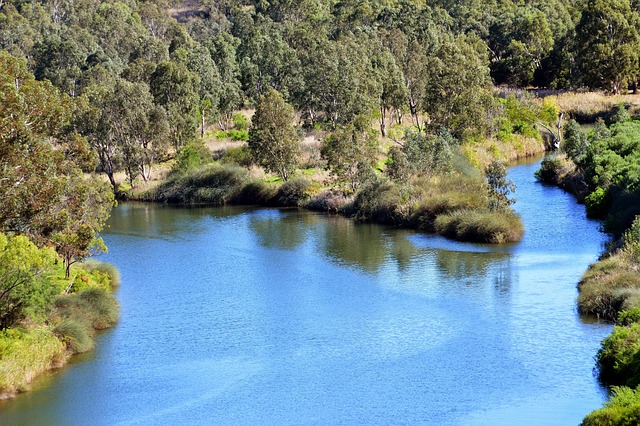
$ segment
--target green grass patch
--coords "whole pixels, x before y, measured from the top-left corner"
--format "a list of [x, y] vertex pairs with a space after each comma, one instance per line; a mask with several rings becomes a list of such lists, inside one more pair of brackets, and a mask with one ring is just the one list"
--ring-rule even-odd
[[439, 234], [462, 241], [468, 241], [497, 244], [519, 241], [522, 236], [524, 231], [522, 223], [517, 215], [509, 211], [485, 211], [459, 210], [454, 212], [441, 215], [436, 218], [434, 225], [435, 231]]
[[64, 361], [66, 354], [64, 344], [54, 336], [46, 326], [29, 329], [9, 329], [0, 331], [0, 393], [11, 394], [27, 390], [29, 384], [36, 376], [49, 369], [61, 365]]

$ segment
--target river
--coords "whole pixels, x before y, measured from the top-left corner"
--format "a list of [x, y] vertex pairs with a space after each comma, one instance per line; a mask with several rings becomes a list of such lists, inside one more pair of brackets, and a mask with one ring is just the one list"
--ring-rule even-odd
[[37, 380], [32, 391], [0, 404], [0, 425], [21, 425], [408, 424], [453, 425], [575, 425], [607, 397], [591, 372], [601, 339], [610, 332], [610, 326], [579, 316], [576, 311], [576, 282], [601, 251], [606, 237], [598, 232], [598, 224], [585, 219], [584, 208], [561, 190], [536, 183], [534, 175], [538, 162], [511, 167], [508, 175], [517, 185], [515, 209], [521, 214], [527, 230], [521, 243], [499, 246], [459, 243], [431, 235], [354, 222], [345, 218], [295, 210], [228, 208], [181, 209], [158, 205], [124, 204], [115, 209], [104, 237], [110, 252], [101, 259], [118, 265], [123, 282], [117, 293], [122, 312], [119, 324], [99, 336], [96, 350]]

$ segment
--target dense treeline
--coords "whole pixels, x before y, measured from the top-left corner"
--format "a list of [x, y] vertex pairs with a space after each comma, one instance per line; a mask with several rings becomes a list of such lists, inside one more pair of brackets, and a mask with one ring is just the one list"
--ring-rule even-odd
[[154, 164], [181, 149], [216, 121], [223, 130], [230, 129], [232, 113], [240, 107], [253, 107], [273, 88], [298, 112], [300, 124], [345, 134], [345, 127], [361, 119], [378, 121], [380, 133], [385, 137], [391, 124], [407, 118], [421, 130], [433, 135], [443, 127], [456, 139], [497, 134], [505, 110], [493, 97], [493, 84], [563, 88], [599, 88], [618, 93], [637, 80], [638, 71], [638, 3], [625, 0], [576, 2], [565, 0], [497, 1], [337, 1], [333, 0], [277, 1], [203, 1], [199, 2], [46, 0], [33, 2], [5, 0], [0, 7], [0, 48], [25, 61], [38, 80], [47, 80], [74, 100], [73, 129], [86, 138], [99, 158], [99, 167], [117, 191], [116, 171], [125, 171], [131, 186], [137, 179], [149, 181]]

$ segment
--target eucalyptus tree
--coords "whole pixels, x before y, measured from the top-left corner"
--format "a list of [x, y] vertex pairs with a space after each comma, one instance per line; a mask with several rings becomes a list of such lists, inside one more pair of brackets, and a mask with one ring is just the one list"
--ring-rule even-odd
[[337, 183], [346, 185], [350, 192], [355, 192], [358, 187], [374, 175], [374, 168], [377, 160], [378, 146], [377, 139], [374, 131], [366, 125], [366, 118], [356, 121], [355, 124], [347, 124], [339, 127], [328, 135], [324, 140], [321, 147], [321, 156], [327, 163], [329, 169]]
[[632, 10], [629, 0], [588, 0], [584, 5], [580, 21], [576, 27], [576, 63], [579, 75], [579, 82], [591, 88], [599, 88], [618, 93], [625, 89], [627, 83], [638, 75], [640, 43], [640, 37], [638, 31], [640, 23], [638, 12]]
[[175, 61], [168, 61], [159, 64], [151, 76], [150, 87], [156, 104], [163, 106], [166, 110], [170, 131], [171, 139], [175, 149], [181, 148], [185, 143], [194, 138], [197, 125], [197, 108], [199, 100], [198, 92], [200, 88], [200, 79], [198, 75], [190, 70], [183, 64]]
[[0, 87], [2, 87], [3, 101], [0, 105], [0, 217], [0, 232], [26, 235], [39, 245], [54, 245], [68, 266], [71, 258], [65, 254], [72, 250], [72, 259], [80, 259], [89, 255], [94, 248], [100, 245], [97, 235], [103, 227], [113, 202], [113, 193], [100, 182], [93, 178], [83, 176], [82, 169], [89, 170], [95, 166], [94, 158], [87, 149], [85, 140], [66, 125], [72, 113], [72, 105], [69, 97], [62, 94], [47, 81], [37, 81], [27, 69], [24, 61], [19, 60], [4, 52], [0, 52]]
[[197, 74], [199, 78], [199, 85], [197, 89], [198, 101], [198, 113], [200, 117], [200, 135], [203, 139], [205, 130], [206, 116], [211, 110], [215, 112], [218, 108], [222, 86], [221, 77], [208, 49], [199, 44], [189, 51], [185, 62], [189, 70]]
[[427, 66], [429, 71], [425, 83], [425, 95], [423, 99], [422, 108], [429, 116], [431, 127], [438, 129], [443, 127], [449, 130], [454, 137], [461, 139], [467, 136], [481, 134], [486, 131], [488, 111], [492, 103], [492, 97], [490, 89], [492, 85], [489, 73], [486, 45], [479, 38], [472, 36], [458, 36], [442, 43], [435, 56], [430, 59]]
[[402, 72], [396, 63], [395, 59], [389, 50], [381, 48], [379, 53], [372, 58], [374, 72], [381, 88], [378, 105], [379, 113], [380, 132], [383, 137], [387, 135], [387, 118], [390, 111], [394, 111], [399, 114], [402, 107], [405, 106], [408, 98], [408, 92]]
[[295, 50], [286, 41], [283, 35], [281, 25], [273, 22], [268, 18], [260, 18], [253, 26], [251, 32], [241, 42], [237, 49], [241, 72], [241, 80], [245, 94], [254, 101], [258, 100], [260, 96], [265, 94], [271, 89], [275, 89], [288, 97], [290, 92], [295, 91], [296, 86], [301, 85], [300, 66]]
[[297, 101], [299, 108], [305, 113], [312, 124], [318, 121], [327, 121], [333, 130], [340, 124], [345, 124], [350, 122], [360, 115], [371, 115], [378, 106], [382, 91], [382, 84], [376, 78], [371, 59], [373, 55], [371, 45], [368, 40], [351, 37], [342, 37], [336, 41], [321, 39], [300, 54], [305, 83], [305, 90]]
[[254, 159], [267, 170], [275, 173], [283, 180], [289, 180], [297, 165], [297, 157], [300, 151], [300, 141], [293, 124], [295, 117], [293, 107], [285, 101], [283, 95], [274, 89], [270, 89], [266, 95], [261, 96], [252, 120], [252, 126], [249, 132], [248, 146]]

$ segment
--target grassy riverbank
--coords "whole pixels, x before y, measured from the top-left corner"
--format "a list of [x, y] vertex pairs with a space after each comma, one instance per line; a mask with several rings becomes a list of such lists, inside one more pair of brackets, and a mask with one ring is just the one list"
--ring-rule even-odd
[[545, 159], [537, 176], [541, 181], [557, 185], [574, 194], [585, 206], [589, 216], [602, 219], [604, 229], [612, 235], [612, 241], [600, 261], [590, 266], [579, 283], [578, 310], [582, 313], [595, 315], [602, 319], [616, 323], [613, 333], [604, 340], [597, 356], [598, 375], [603, 384], [613, 386], [614, 396], [604, 407], [588, 415], [584, 420], [583, 425], [610, 425], [637, 424], [640, 420], [640, 393], [637, 388], [640, 383], [640, 191], [638, 170], [640, 166], [640, 119], [629, 114], [628, 107], [619, 104], [603, 116], [608, 122], [598, 121], [588, 132], [584, 132], [575, 122], [566, 124], [564, 134], [565, 138], [561, 152]]
[[[299, 171], [298, 176], [284, 182], [271, 176], [252, 173], [251, 169], [222, 161], [206, 164], [186, 170], [176, 170], [148, 190], [129, 191], [128, 198], [133, 200], [159, 202], [182, 205], [253, 205], [287, 207], [298, 207], [341, 214], [359, 220], [421, 230], [464, 241], [499, 243], [518, 241], [524, 231], [519, 217], [508, 208], [492, 209], [489, 191], [483, 170], [491, 159], [500, 158], [512, 160], [540, 153], [545, 149], [541, 140], [531, 139], [527, 143], [515, 145], [497, 140], [471, 143], [456, 148], [450, 168], [444, 172], [408, 176], [401, 180], [391, 178], [380, 170], [353, 192], [337, 187], [321, 172], [313, 168]], [[379, 160], [381, 164], [389, 161], [389, 156]], [[489, 148], [492, 154], [484, 153]]]
[[49, 289], [50, 297], [42, 315], [33, 317], [27, 317], [13, 326], [0, 331], [0, 398], [9, 398], [20, 392], [27, 391], [33, 379], [47, 370], [63, 366], [70, 356], [90, 350], [94, 348], [96, 331], [113, 326], [118, 319], [119, 307], [111, 291], [119, 284], [118, 272], [112, 265], [94, 262], [74, 265], [69, 278], [65, 278], [64, 268], [55, 265], [51, 271], [43, 276], [44, 283]]

